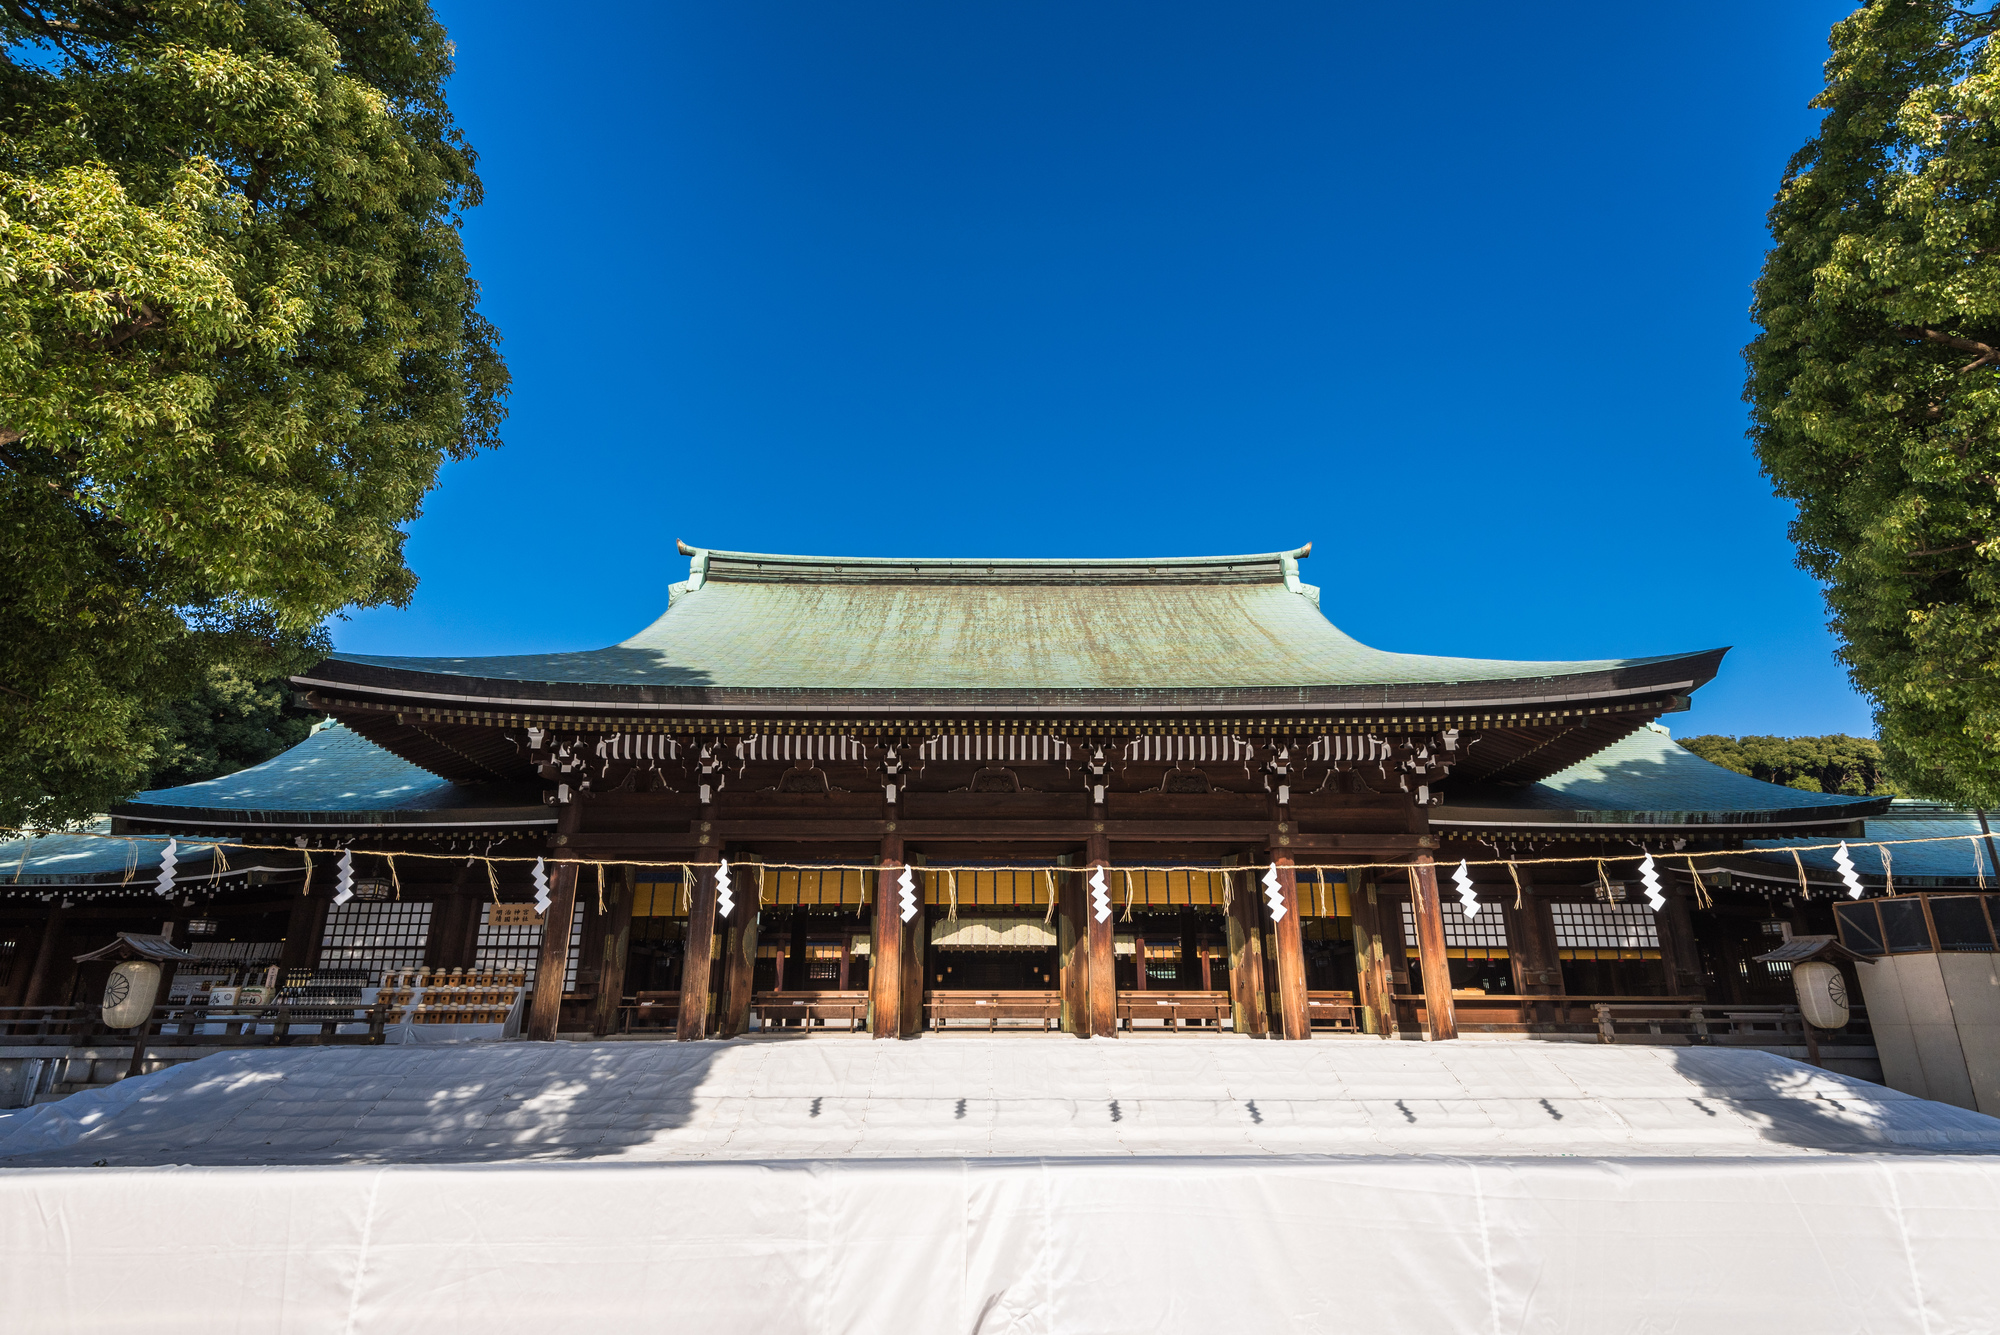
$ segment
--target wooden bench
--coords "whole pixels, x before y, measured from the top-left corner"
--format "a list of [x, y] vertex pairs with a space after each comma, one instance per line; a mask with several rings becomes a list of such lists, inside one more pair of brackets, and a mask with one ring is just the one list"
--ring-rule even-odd
[[780, 1028], [798, 1025], [809, 1037], [815, 1027], [824, 1027], [834, 1020], [846, 1020], [848, 1033], [860, 1029], [867, 1019], [868, 995], [865, 991], [779, 992], [756, 993], [752, 1001], [752, 1011], [764, 1028]]
[[926, 997], [925, 1008], [930, 1027], [940, 1032], [955, 1022], [983, 1023], [990, 1032], [996, 1031], [1002, 1022], [1039, 1022], [1045, 1033], [1060, 1021], [1060, 997], [1055, 991], [932, 992]]
[[1325, 1029], [1330, 1031], [1355, 1033], [1360, 1032], [1360, 1014], [1354, 993], [1347, 991], [1309, 991], [1307, 997], [1309, 1024], [1311, 1028]]
[[680, 992], [675, 991], [642, 991], [635, 993], [633, 1002], [620, 1005], [617, 1009], [620, 1016], [620, 1032], [631, 1033], [635, 1026], [644, 1028], [677, 1027], [680, 1006]]
[[1117, 1015], [1119, 1026], [1129, 1031], [1136, 1025], [1158, 1020], [1160, 1027], [1179, 1032], [1184, 1021], [1192, 1027], [1222, 1027], [1231, 1019], [1231, 1004], [1227, 992], [1201, 991], [1150, 990], [1121, 992], [1117, 996]]

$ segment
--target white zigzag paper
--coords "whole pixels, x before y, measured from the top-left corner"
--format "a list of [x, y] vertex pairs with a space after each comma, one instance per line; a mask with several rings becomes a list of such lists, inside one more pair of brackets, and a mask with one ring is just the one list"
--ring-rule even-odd
[[543, 859], [538, 858], [530, 877], [536, 889], [534, 902], [538, 913], [546, 915], [552, 900]]
[[1863, 896], [1864, 887], [1855, 871], [1847, 845], [1843, 840], [1833, 857], [1851, 899], [1858, 899]]
[[726, 859], [719, 860], [716, 876], [717, 894], [717, 912], [720, 917], [727, 918], [735, 905], [732, 883]]
[[156, 884], [156, 893], [164, 897], [170, 895], [173, 889], [178, 857], [177, 841], [171, 837], [161, 855], [160, 871]]
[[919, 909], [913, 874], [910, 868], [906, 866], [902, 869], [898, 882], [901, 921], [908, 922], [918, 915]]
[[1286, 912], [1282, 886], [1274, 862], [1267, 869], [1261, 883], [1265, 886], [1268, 906], [1274, 923], [1281, 921]]
[[1473, 881], [1470, 876], [1467, 860], [1463, 859], [1451, 877], [1457, 886], [1464, 916], [1469, 919], [1476, 917], [1480, 907]]
[[1649, 851], [1639, 868], [1642, 885], [1646, 892], [1651, 910], [1657, 914], [1664, 906], [1665, 900], [1652, 856]]
[[351, 851], [343, 849], [337, 868], [335, 887], [332, 903], [336, 905], [343, 904], [352, 898], [353, 873]]
[[1096, 920], [1101, 923], [1109, 919], [1112, 913], [1111, 904], [1102, 866], [1094, 869], [1089, 881], [1093, 910]]

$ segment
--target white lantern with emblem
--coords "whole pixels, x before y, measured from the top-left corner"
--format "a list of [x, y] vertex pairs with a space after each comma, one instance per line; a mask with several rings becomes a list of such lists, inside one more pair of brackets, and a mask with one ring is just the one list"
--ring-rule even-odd
[[1840, 1029], [1849, 1023], [1850, 1011], [1844, 978], [1835, 965], [1820, 960], [1794, 964], [1792, 972], [1799, 1005], [1806, 1023], [1820, 1029]]
[[115, 966], [109, 975], [103, 996], [103, 1024], [112, 1029], [130, 1028], [140, 1024], [149, 1017], [157, 999], [162, 971], [159, 963], [143, 960], [128, 960]]

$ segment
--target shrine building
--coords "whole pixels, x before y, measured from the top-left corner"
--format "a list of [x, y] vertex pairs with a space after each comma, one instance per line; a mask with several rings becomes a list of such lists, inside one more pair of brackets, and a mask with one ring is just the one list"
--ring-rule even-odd
[[[1103, 1040], [1155, 1028], [1300, 1040], [1342, 1032], [1414, 1037], [1591, 1033], [1606, 1003], [1744, 1006], [1790, 1000], [1783, 973], [1756, 960], [1780, 935], [1833, 930], [1826, 873], [1762, 855], [1773, 842], [1863, 837], [1890, 799], [1794, 791], [1718, 769], [1674, 744], [1661, 726], [1719, 671], [1724, 650], [1563, 663], [1438, 657], [1374, 650], [1337, 630], [1300, 570], [1311, 548], [1244, 556], [1123, 560], [901, 560], [723, 553], [681, 546], [691, 566], [656, 622], [621, 644], [587, 653], [423, 658], [336, 654], [293, 681], [297, 701], [330, 721], [277, 759], [227, 777], [138, 795], [96, 832], [46, 836], [0, 848], [0, 1003], [19, 1008], [70, 1003], [101, 984], [77, 958], [121, 932], [162, 933], [187, 952], [172, 999], [194, 999], [217, 978], [275, 967], [289, 996], [371, 995], [408, 971], [514, 970], [528, 980], [523, 1034], [702, 1038], [855, 1028], [889, 1039], [941, 1028], [1054, 1030]], [[1659, 907], [1643, 892], [1634, 858], [1653, 855]], [[1972, 884], [1975, 868], [1951, 864], [1938, 884]]]

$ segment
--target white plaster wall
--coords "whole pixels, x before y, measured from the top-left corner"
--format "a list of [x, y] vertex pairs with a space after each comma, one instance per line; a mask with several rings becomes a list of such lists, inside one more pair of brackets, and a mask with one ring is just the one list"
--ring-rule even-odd
[[[1951, 958], [1927, 953], [1885, 956], [1858, 969], [1886, 1085], [1906, 1093], [1970, 1109], [1980, 1109], [1954, 1015], [1952, 991], [1947, 987], [1940, 960]], [[2000, 1010], [1996, 1010], [1994, 1023], [2000, 1026]], [[1967, 956], [1973, 960], [1989, 960], [1993, 957]], [[2000, 1075], [2000, 1063], [1991, 1068]]]

